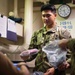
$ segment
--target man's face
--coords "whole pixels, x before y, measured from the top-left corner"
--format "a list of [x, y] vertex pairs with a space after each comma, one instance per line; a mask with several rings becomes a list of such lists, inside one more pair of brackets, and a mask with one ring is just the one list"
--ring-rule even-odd
[[55, 22], [56, 17], [56, 13], [54, 13], [49, 10], [46, 10], [42, 11], [42, 17], [43, 23], [47, 25], [48, 26], [53, 26]]

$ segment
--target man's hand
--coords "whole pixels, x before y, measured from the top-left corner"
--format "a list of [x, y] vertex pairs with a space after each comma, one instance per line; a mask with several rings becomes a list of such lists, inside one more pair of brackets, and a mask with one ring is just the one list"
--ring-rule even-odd
[[67, 48], [67, 44], [69, 40], [67, 39], [63, 39], [58, 42], [60, 43], [58, 43], [61, 48]]
[[28, 60], [30, 56], [20, 56], [24, 61]]
[[69, 68], [70, 64], [66, 62], [63, 63], [58, 66], [58, 70], [64, 70], [68, 68]]
[[53, 67], [49, 69], [43, 74], [46, 75], [54, 75], [55, 69], [54, 67]]

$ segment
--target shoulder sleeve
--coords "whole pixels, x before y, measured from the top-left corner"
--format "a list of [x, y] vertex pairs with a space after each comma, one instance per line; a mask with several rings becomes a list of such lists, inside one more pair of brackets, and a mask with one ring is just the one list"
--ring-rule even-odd
[[59, 34], [62, 40], [64, 37], [64, 39], [68, 39], [71, 38], [71, 34], [70, 33], [67, 29], [60, 27], [58, 29]]
[[[71, 34], [70, 33], [67, 29], [61, 27], [60, 26], [58, 30], [60, 38], [63, 39], [70, 39], [71, 38]], [[71, 61], [71, 50], [69, 48], [67, 51], [66, 60], [69, 64]]]

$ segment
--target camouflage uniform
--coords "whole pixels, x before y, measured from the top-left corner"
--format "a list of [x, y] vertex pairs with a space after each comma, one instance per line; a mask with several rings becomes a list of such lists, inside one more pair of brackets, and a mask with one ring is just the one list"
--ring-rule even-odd
[[75, 75], [75, 39], [72, 39], [68, 41], [68, 48], [72, 51], [71, 56], [71, 75]]
[[[54, 26], [56, 27], [52, 28], [48, 31], [47, 32], [46, 27], [43, 27], [39, 30], [35, 32], [34, 33], [31, 39], [30, 46], [29, 44], [29, 49], [36, 48], [39, 50], [40, 50], [37, 56], [36, 55], [35, 67], [34, 71], [39, 71], [46, 72], [47, 70], [48, 69], [52, 67], [48, 62], [47, 58], [45, 53], [42, 52], [42, 47], [46, 45], [51, 41], [57, 39], [61, 39], [65, 38], [66, 39], [71, 38], [71, 36], [69, 32], [65, 29], [58, 26]], [[55, 75], [61, 75], [65, 75], [63, 71], [62, 74], [60, 71], [60, 74], [59, 73], [58, 69], [57, 71], [56, 69], [57, 74], [56, 72]], [[34, 58], [34, 57], [35, 56], [31, 57]]]

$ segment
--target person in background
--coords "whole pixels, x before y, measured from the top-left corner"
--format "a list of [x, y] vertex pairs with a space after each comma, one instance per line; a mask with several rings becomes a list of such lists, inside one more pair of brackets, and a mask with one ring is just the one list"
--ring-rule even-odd
[[[50, 43], [50, 41], [56, 40], [60, 39], [58, 40], [67, 39], [71, 38], [71, 36], [69, 32], [67, 32], [69, 31], [63, 28], [58, 25], [57, 24], [55, 20], [56, 20], [56, 15], [57, 17], [56, 10], [56, 9], [54, 5], [48, 4], [44, 4], [41, 8], [42, 19], [44, 24], [44, 26], [40, 29], [34, 32], [34, 34], [32, 36], [31, 41], [29, 47], [29, 49], [32, 49], [37, 48], [39, 51], [39, 53], [34, 55], [27, 60], [28, 61], [30, 61], [34, 59], [35, 58], [36, 58], [35, 61], [35, 67], [33, 71], [39, 71], [44, 72], [45, 75], [66, 75], [65, 70], [70, 66], [69, 61], [70, 63], [69, 58], [67, 59], [65, 63], [67, 64], [61, 63], [58, 67], [58, 69], [56, 69], [51, 65], [49, 64], [46, 54], [42, 51], [42, 47]], [[70, 52], [68, 49], [67, 53], [68, 51], [67, 55], [71, 55], [70, 54], [69, 52]], [[69, 57], [71, 56], [67, 56]]]

